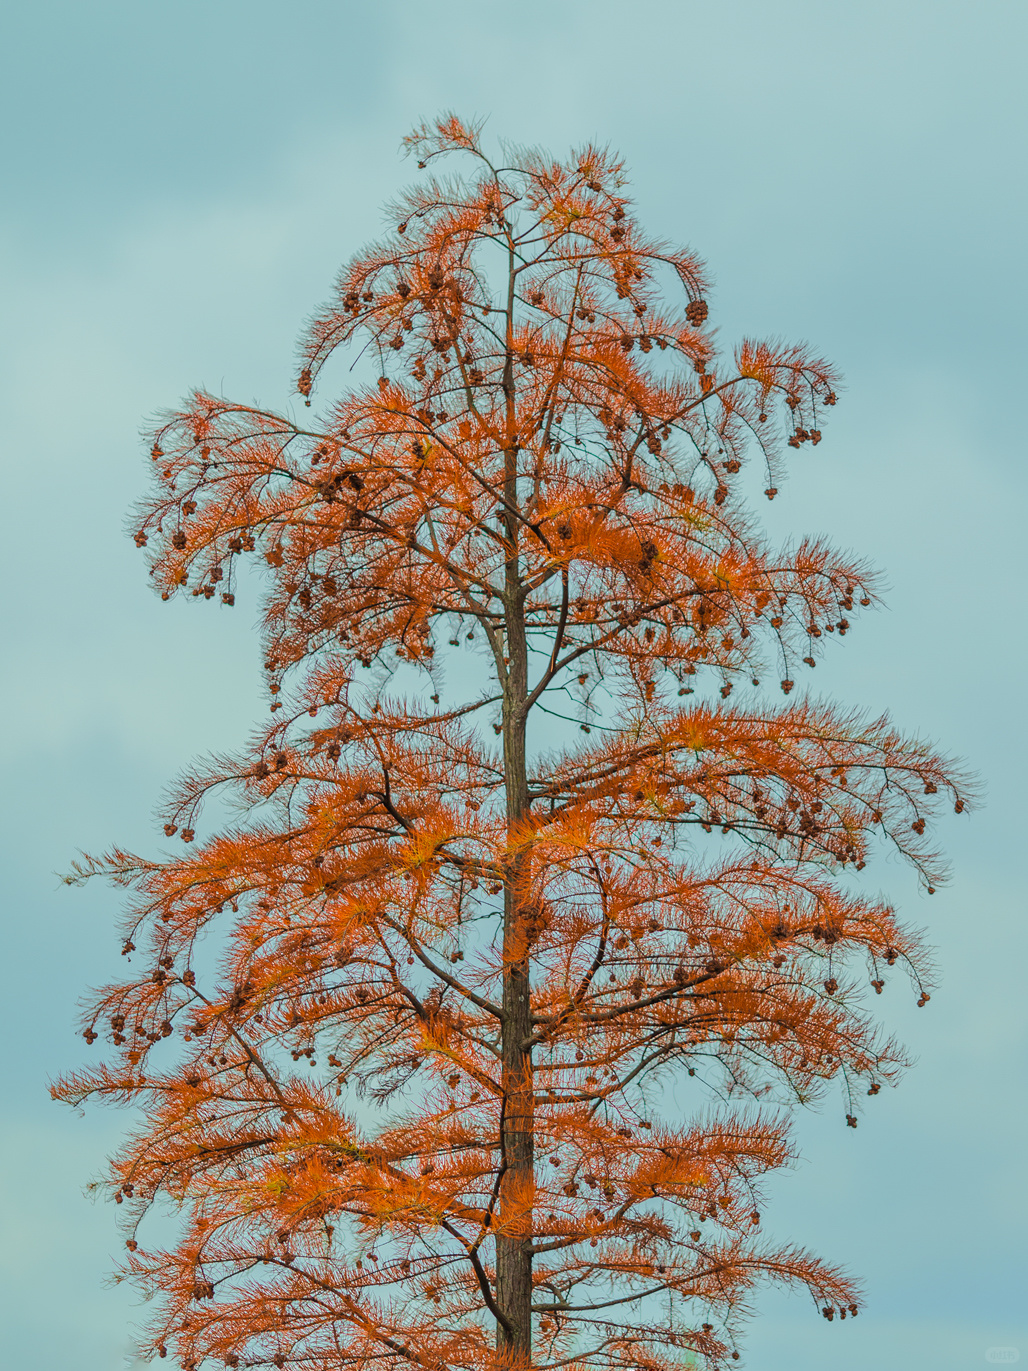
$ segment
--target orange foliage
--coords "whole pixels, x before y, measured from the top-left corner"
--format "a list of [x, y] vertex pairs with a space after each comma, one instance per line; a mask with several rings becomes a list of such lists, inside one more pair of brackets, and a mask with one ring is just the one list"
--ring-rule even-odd
[[[264, 627], [273, 722], [241, 757], [214, 759], [181, 783], [164, 830], [191, 845], [159, 862], [117, 851], [76, 869], [107, 874], [133, 891], [123, 934], [134, 972], [95, 996], [84, 1036], [111, 1040], [110, 1064], [70, 1076], [55, 1092], [66, 1101], [96, 1096], [143, 1107], [144, 1121], [113, 1161], [109, 1188], [130, 1217], [128, 1271], [158, 1299], [148, 1348], [182, 1363], [317, 1368], [675, 1367], [730, 1362], [754, 1286], [767, 1278], [807, 1286], [828, 1317], [857, 1312], [853, 1282], [809, 1254], [759, 1236], [761, 1182], [791, 1156], [782, 1108], [839, 1083], [855, 1126], [856, 1097], [894, 1079], [902, 1055], [872, 1022], [864, 997], [899, 960], [927, 1000], [922, 952], [887, 907], [839, 879], [885, 839], [933, 883], [938, 871], [924, 831], [938, 801], [966, 803], [950, 768], [889, 726], [815, 702], [726, 704], [734, 687], [771, 670], [788, 694], [800, 664], [874, 598], [868, 572], [821, 543], [769, 548], [742, 507], [739, 472], [757, 455], [774, 495], [785, 448], [816, 442], [837, 382], [828, 366], [801, 349], [746, 341], [726, 363], [710, 338], [701, 263], [644, 236], [627, 197], [621, 163], [592, 147], [563, 163], [516, 151], [495, 169], [471, 128], [450, 117], [407, 140], [422, 164], [451, 151], [472, 159], [466, 177], [425, 183], [392, 208], [395, 231], [353, 260], [306, 334], [298, 389], [309, 405], [319, 374], [340, 348], [354, 343], [371, 377], [303, 422], [200, 392], [153, 433], [155, 495], [138, 524], [160, 592], [234, 602], [237, 563], [250, 553], [267, 575]], [[165, 1196], [181, 1206], [182, 1234], [170, 1249], [144, 1243], [139, 1221]], [[198, 840], [202, 801], [226, 786], [244, 815], [237, 826]], [[717, 706], [682, 699], [712, 679], [723, 697]]]

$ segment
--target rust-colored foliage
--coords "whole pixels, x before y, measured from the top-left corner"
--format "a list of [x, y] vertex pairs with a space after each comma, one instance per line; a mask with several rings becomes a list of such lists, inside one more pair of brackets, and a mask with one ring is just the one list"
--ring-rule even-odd
[[[449, 118], [407, 140], [422, 165], [448, 152], [469, 158], [465, 178], [427, 181], [391, 210], [396, 229], [353, 261], [305, 338], [298, 390], [306, 400], [335, 351], [353, 344], [373, 375], [306, 422], [199, 393], [153, 433], [155, 493], [138, 526], [160, 591], [233, 603], [237, 559], [250, 552], [266, 569], [265, 639], [273, 721], [242, 757], [212, 760], [181, 784], [164, 829], [190, 846], [158, 862], [116, 851], [76, 870], [105, 873], [134, 891], [124, 933], [133, 973], [95, 996], [84, 1036], [111, 1040], [110, 1063], [69, 1077], [56, 1094], [140, 1105], [146, 1119], [113, 1161], [110, 1189], [130, 1218], [128, 1271], [158, 1299], [149, 1348], [184, 1365], [435, 1368], [720, 1366], [731, 1360], [753, 1287], [767, 1278], [806, 1285], [827, 1317], [857, 1312], [853, 1282], [811, 1255], [760, 1236], [762, 1178], [791, 1156], [782, 1108], [840, 1082], [848, 1123], [902, 1062], [869, 1017], [864, 995], [900, 960], [926, 1000], [922, 953], [888, 908], [839, 878], [884, 838], [934, 882], [924, 826], [939, 800], [965, 805], [952, 774], [930, 749], [872, 721], [802, 697], [774, 706], [732, 688], [770, 671], [783, 690], [873, 596], [867, 570], [814, 541], [783, 551], [763, 544], [736, 491], [741, 466], [756, 453], [774, 495], [784, 448], [819, 442], [822, 411], [835, 403], [833, 372], [801, 348], [745, 342], [726, 360], [714, 349], [698, 260], [647, 238], [634, 218], [620, 162], [592, 147], [562, 163], [524, 151], [493, 167], [472, 129]], [[227, 787], [245, 815], [238, 826], [200, 840], [198, 810], [215, 787]], [[178, 1245], [151, 1247], [137, 1224], [165, 1196], [181, 1207]], [[719, 703], [690, 703], [695, 683], [714, 681]]]

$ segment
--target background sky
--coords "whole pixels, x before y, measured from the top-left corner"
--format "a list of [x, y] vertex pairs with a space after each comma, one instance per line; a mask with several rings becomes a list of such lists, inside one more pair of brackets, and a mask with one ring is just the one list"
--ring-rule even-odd
[[194, 384], [281, 405], [293, 387], [293, 344], [303, 318], [325, 297], [338, 264], [381, 226], [379, 207], [413, 172], [396, 151], [410, 125], [445, 108], [488, 117], [493, 135], [565, 148], [594, 138], [625, 153], [644, 222], [705, 255], [715, 279], [711, 314], [727, 343], [745, 332], [808, 340], [843, 368], [848, 385], [815, 456], [804, 451], [767, 516], [775, 533], [822, 532], [884, 568], [889, 608], [860, 623], [817, 672], [820, 689], [894, 718], [968, 760], [987, 784], [985, 809], [942, 825], [955, 876], [931, 901], [894, 862], [872, 874], [936, 946], [941, 985], [924, 1011], [898, 986], [876, 1003], [920, 1060], [899, 1090], [877, 1098], [854, 1133], [838, 1100], [796, 1124], [803, 1162], [776, 1180], [766, 1226], [860, 1272], [869, 1298], [860, 1319], [827, 1325], [805, 1300], [768, 1293], [751, 1328], [743, 1364], [757, 1371], [961, 1370], [985, 1364], [989, 1347], [1017, 1347], [1028, 1360], [1028, 1030], [1025, 895], [1026, 486], [1024, 444], [1027, 9], [1022, 0], [774, 0], [472, 0], [285, 3], [281, 0], [9, 0], [0, 19], [0, 360], [2, 691], [3, 1103], [0, 1149], [0, 1357], [19, 1371], [114, 1371], [125, 1364], [136, 1297], [104, 1280], [119, 1243], [112, 1212], [81, 1193], [126, 1121], [96, 1111], [81, 1118], [48, 1102], [46, 1079], [80, 1059], [73, 1014], [83, 988], [117, 971], [116, 898], [105, 890], [67, 891], [57, 880], [79, 847], [159, 847], [151, 811], [167, 781], [198, 752], [240, 743], [261, 708], [253, 597], [234, 612], [155, 601], [123, 522], [146, 477], [139, 425]]

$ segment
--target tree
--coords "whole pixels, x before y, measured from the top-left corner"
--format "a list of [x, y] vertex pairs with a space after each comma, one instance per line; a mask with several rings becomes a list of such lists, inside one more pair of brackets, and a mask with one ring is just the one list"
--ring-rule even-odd
[[[849, 874], [883, 840], [913, 863], [930, 892], [939, 875], [925, 826], [941, 798], [965, 807], [963, 781], [926, 745], [809, 697], [771, 706], [756, 688], [767, 670], [791, 693], [797, 668], [875, 598], [869, 571], [815, 540], [775, 551], [761, 540], [743, 502], [744, 462], [757, 457], [774, 497], [786, 449], [816, 444], [837, 384], [830, 367], [801, 348], [745, 341], [723, 362], [708, 331], [703, 270], [694, 256], [649, 240], [634, 219], [620, 161], [592, 146], [563, 164], [531, 150], [491, 163], [474, 128], [448, 117], [405, 140], [420, 164], [456, 152], [470, 159], [465, 177], [425, 181], [390, 210], [396, 228], [343, 270], [333, 302], [308, 326], [298, 387], [309, 408], [317, 377], [341, 348], [356, 347], [367, 378], [304, 421], [200, 392], [153, 432], [154, 493], [136, 532], [160, 592], [234, 603], [238, 561], [252, 553], [267, 575], [264, 626], [272, 719], [242, 756], [206, 760], [173, 793], [163, 831], [190, 846], [154, 861], [119, 851], [79, 863], [71, 880], [102, 873], [131, 890], [122, 951], [140, 964], [93, 998], [84, 1037], [109, 1037], [111, 1060], [60, 1082], [56, 1095], [141, 1106], [143, 1121], [113, 1160], [108, 1186], [129, 1217], [127, 1273], [158, 1299], [147, 1346], [182, 1363], [317, 1368], [717, 1367], [732, 1358], [750, 1292], [765, 1278], [807, 1286], [828, 1319], [858, 1312], [854, 1282], [809, 1254], [759, 1236], [762, 1178], [790, 1158], [786, 1108], [840, 1084], [853, 1127], [857, 1097], [895, 1079], [903, 1054], [875, 1025], [864, 996], [900, 961], [926, 1002], [924, 953], [887, 904], [861, 894]], [[140, 1220], [168, 1198], [183, 1216], [175, 1243], [139, 1245]], [[228, 792], [242, 819], [198, 842], [199, 809], [212, 792]]]

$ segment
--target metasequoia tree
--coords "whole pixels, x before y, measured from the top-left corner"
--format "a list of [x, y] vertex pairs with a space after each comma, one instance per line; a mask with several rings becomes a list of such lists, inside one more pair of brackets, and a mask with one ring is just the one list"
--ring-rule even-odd
[[[263, 621], [272, 719], [242, 755], [209, 759], [184, 779], [168, 804], [164, 833], [188, 845], [160, 861], [116, 851], [78, 866], [131, 888], [123, 942], [132, 970], [92, 999], [84, 1037], [111, 1042], [107, 1063], [69, 1076], [55, 1093], [138, 1105], [141, 1122], [113, 1160], [108, 1187], [129, 1220], [127, 1270], [155, 1300], [147, 1347], [186, 1366], [463, 1368], [720, 1366], [731, 1360], [754, 1287], [766, 1279], [805, 1285], [827, 1318], [858, 1312], [852, 1280], [812, 1255], [761, 1236], [763, 1177], [790, 1159], [786, 1107], [840, 1087], [847, 1124], [857, 1126], [857, 1099], [894, 1080], [903, 1056], [872, 1020], [865, 997], [900, 962], [928, 1000], [919, 943], [849, 877], [877, 843], [892, 844], [931, 889], [939, 874], [924, 831], [939, 800], [965, 806], [951, 767], [889, 726], [801, 695], [772, 703], [756, 687], [768, 672], [783, 692], [874, 595], [867, 570], [818, 541], [772, 549], [742, 505], [747, 464], [759, 463], [773, 498], [787, 449], [816, 445], [837, 384], [829, 367], [802, 348], [746, 341], [723, 359], [708, 329], [703, 268], [693, 255], [648, 239], [634, 218], [620, 162], [592, 147], [560, 163], [534, 151], [508, 151], [495, 167], [473, 129], [450, 117], [406, 140], [420, 164], [459, 152], [468, 174], [424, 182], [391, 209], [388, 236], [355, 258], [303, 340], [300, 419], [200, 392], [153, 431], [154, 493], [137, 526], [159, 592], [234, 603], [236, 567], [250, 553], [268, 579]], [[342, 398], [312, 409], [318, 375], [345, 348], [364, 369]], [[226, 789], [241, 814], [237, 825], [198, 837], [203, 800]], [[141, 1220], [170, 1199], [182, 1221], [174, 1243], [148, 1242]]]

